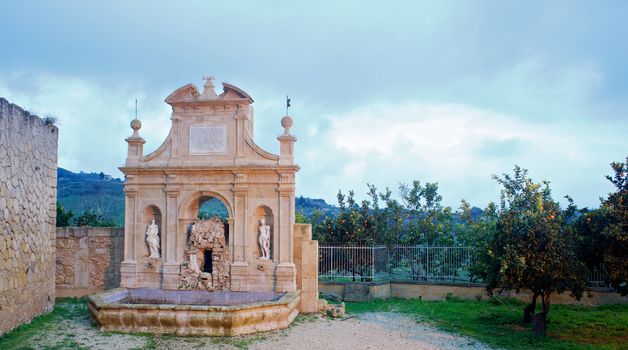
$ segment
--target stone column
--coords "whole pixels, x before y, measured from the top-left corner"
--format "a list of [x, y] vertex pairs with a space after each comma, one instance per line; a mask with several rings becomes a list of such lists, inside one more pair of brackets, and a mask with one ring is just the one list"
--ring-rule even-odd
[[246, 156], [245, 149], [246, 145], [245, 134], [245, 123], [248, 118], [245, 112], [241, 111], [239, 107], [235, 115], [236, 123], [236, 161], [235, 159], [236, 164], [240, 164], [246, 161]]
[[236, 174], [233, 190], [234, 194], [234, 205], [233, 242], [233, 262], [231, 266], [231, 290], [236, 291], [248, 291], [248, 263], [246, 260], [246, 249], [247, 239], [246, 230], [248, 226], [248, 218], [249, 214], [248, 205], [248, 186], [246, 174]]
[[276, 291], [281, 292], [290, 292], [296, 290], [296, 269], [293, 262], [294, 246], [294, 223], [295, 203], [294, 174], [286, 173], [279, 173], [279, 179], [278, 193], [279, 203], [278, 224], [274, 225], [278, 228], [276, 237], [279, 241], [278, 247], [279, 261], [276, 272]]
[[[162, 234], [162, 238], [164, 242], [163, 258], [165, 262], [163, 266], [163, 276], [162, 289], [178, 289], [180, 282], [180, 262], [177, 256], [177, 246], [178, 206], [179, 189], [166, 188], [166, 214], [165, 216], [166, 224]], [[168, 182], [174, 181], [174, 175], [168, 175]]]
[[[121, 276], [121, 287], [136, 287], [137, 281], [137, 270], [136, 257], [135, 240], [136, 228], [137, 200], [138, 191], [125, 189], [125, 219], [124, 238], [124, 261], [122, 261], [120, 270]], [[132, 176], [127, 176], [127, 184], [132, 180]]]

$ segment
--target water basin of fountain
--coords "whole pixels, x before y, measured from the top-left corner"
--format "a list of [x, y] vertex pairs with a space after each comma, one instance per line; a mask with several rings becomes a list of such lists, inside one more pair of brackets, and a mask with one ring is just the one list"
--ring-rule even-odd
[[117, 288], [89, 296], [88, 307], [92, 317], [101, 331], [116, 331], [128, 333], [141, 332], [160, 334], [174, 334], [180, 336], [231, 336], [287, 328], [299, 313], [300, 291], [288, 293], [262, 292], [236, 292], [228, 291], [214, 292], [174, 290]]

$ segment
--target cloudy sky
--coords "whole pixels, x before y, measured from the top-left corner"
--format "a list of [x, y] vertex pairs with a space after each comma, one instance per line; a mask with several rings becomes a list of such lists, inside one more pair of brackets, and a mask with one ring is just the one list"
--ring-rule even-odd
[[368, 183], [396, 189], [400, 182], [438, 182], [446, 204], [456, 207], [462, 197], [481, 207], [498, 198], [499, 190], [490, 175], [511, 171], [515, 164], [528, 168], [533, 179], [551, 181], [555, 198], [570, 194], [580, 206], [598, 206], [598, 198], [612, 189], [603, 176], [610, 172], [609, 162], [623, 160], [628, 154], [628, 1], [431, 1], [268, 1], [264, 2], [214, 1], [16, 1], [0, 3], [0, 96], [40, 115], [56, 115], [60, 129], [59, 166], [75, 171], [103, 172], [121, 177], [117, 168], [124, 160], [135, 98], [138, 102], [146, 153], [158, 147], [168, 133], [170, 110], [163, 100], [170, 92], [189, 82], [202, 86], [201, 76], [211, 74], [244, 89], [256, 100], [256, 142], [269, 151], [278, 153], [279, 120], [283, 116], [286, 93], [292, 97], [297, 159], [301, 166], [297, 187], [298, 194], [334, 201], [338, 189], [354, 189], [361, 199]]

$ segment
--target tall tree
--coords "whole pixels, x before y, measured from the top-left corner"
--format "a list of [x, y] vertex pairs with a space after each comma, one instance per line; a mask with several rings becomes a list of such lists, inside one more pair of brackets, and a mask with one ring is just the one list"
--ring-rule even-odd
[[64, 207], [57, 201], [56, 206], [56, 226], [59, 227], [65, 227], [70, 226], [70, 222], [74, 214], [71, 210], [66, 211]]
[[[551, 295], [569, 290], [576, 299], [580, 299], [584, 290], [586, 281], [583, 264], [579, 262], [576, 256], [575, 241], [558, 203], [552, 199], [548, 182], [535, 183], [527, 175], [527, 170], [515, 166], [513, 175], [503, 174], [503, 177], [493, 176], [501, 186], [501, 202], [494, 234], [489, 242], [486, 254], [487, 269], [485, 279], [490, 294], [496, 289], [520, 291], [528, 288], [533, 294], [531, 302], [524, 310], [524, 322], [533, 321], [534, 334], [545, 336], [546, 332], [547, 316], [550, 309]], [[536, 307], [536, 301], [540, 296], [543, 308], [532, 317]]]
[[579, 251], [580, 259], [586, 263], [589, 271], [602, 270], [605, 282], [622, 295], [628, 295], [628, 156], [625, 163], [617, 162], [610, 164], [615, 175], [606, 177], [615, 187], [615, 192], [610, 193], [606, 199], [602, 201], [600, 208], [590, 211], [583, 210], [584, 214], [578, 218], [574, 225], [579, 236]]

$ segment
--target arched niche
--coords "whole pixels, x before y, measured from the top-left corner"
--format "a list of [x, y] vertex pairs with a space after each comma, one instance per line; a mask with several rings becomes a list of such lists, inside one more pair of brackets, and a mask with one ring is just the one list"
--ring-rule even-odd
[[260, 223], [263, 218], [265, 221], [266, 225], [270, 226], [270, 260], [274, 259], [274, 245], [275, 235], [274, 216], [272, 211], [268, 206], [261, 205], [256, 208], [255, 215], [254, 229], [252, 231], [254, 234], [254, 238], [255, 246], [254, 250], [255, 258], [259, 258], [262, 256], [262, 252], [259, 240], [260, 228]]
[[214, 198], [222, 203], [226, 209], [228, 219], [229, 218], [233, 218], [233, 211], [231, 202], [224, 196], [218, 192], [208, 191], [198, 191], [187, 196], [181, 203], [179, 207], [179, 219], [188, 220], [194, 220], [198, 219], [199, 210], [202, 204], [203, 204], [209, 199]]
[[[155, 223], [158, 227], [158, 233], [160, 244], [160, 253], [163, 257], [163, 243], [162, 218], [162, 214], [160, 209], [155, 205], [150, 205], [145, 208], [144, 213], [144, 225], [143, 229], [145, 234], [149, 224], [151, 224], [152, 220], [155, 220]], [[143, 247], [142, 254], [143, 257], [149, 257], [149, 248], [144, 235], [144, 244], [141, 246]]]
[[223, 221], [225, 230], [225, 240], [228, 247], [232, 236], [233, 222], [233, 211], [231, 203], [222, 193], [206, 190], [202, 190], [190, 194], [183, 200], [179, 206], [178, 221], [178, 230], [176, 254], [177, 261], [182, 261], [185, 248], [189, 239], [192, 229], [193, 224], [200, 219], [199, 215], [204, 205], [216, 209], [214, 212], [218, 214], [217, 216]]

